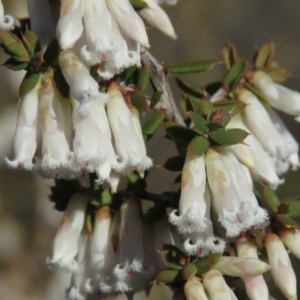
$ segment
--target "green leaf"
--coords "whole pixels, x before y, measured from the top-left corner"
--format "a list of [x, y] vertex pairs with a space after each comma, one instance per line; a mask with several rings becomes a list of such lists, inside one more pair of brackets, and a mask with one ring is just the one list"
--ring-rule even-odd
[[214, 112], [220, 109], [223, 109], [229, 112], [232, 116], [242, 112], [246, 106], [244, 103], [238, 100], [224, 100], [213, 103]]
[[10, 58], [3, 63], [3, 66], [9, 69], [14, 71], [18, 71], [26, 69], [28, 67], [28, 63], [23, 62], [19, 62], [15, 60], [15, 59], [11, 57], [12, 58]]
[[167, 249], [169, 250], [164, 250], [160, 252], [160, 255], [163, 262], [167, 267], [172, 269], [179, 270], [183, 268], [183, 266], [182, 262], [185, 262], [186, 260], [186, 259], [183, 255], [182, 257], [182, 253], [177, 251], [174, 249]]
[[263, 192], [264, 202], [266, 206], [266, 208], [270, 210], [271, 212], [276, 213], [278, 212], [278, 207], [280, 203], [280, 202], [275, 192], [267, 185], [263, 185]]
[[207, 257], [201, 260], [194, 262], [193, 263], [197, 269], [197, 271], [196, 275], [199, 276], [209, 271], [219, 260], [221, 256], [220, 254], [212, 254]]
[[198, 108], [200, 103], [199, 99], [196, 98], [186, 94], [182, 94], [180, 100], [180, 108], [181, 110], [184, 114], [184, 116], [188, 116], [187, 113], [187, 112], [192, 111], [198, 111]]
[[142, 0], [129, 0], [134, 9], [137, 11], [141, 10], [148, 7], [147, 3]]
[[237, 87], [241, 80], [243, 78], [249, 67], [249, 61], [245, 59], [240, 59], [229, 69], [223, 80], [223, 84], [229, 87], [230, 91], [232, 91]]
[[199, 104], [199, 109], [202, 114], [208, 117], [209, 120], [211, 114], [213, 110], [213, 104], [208, 100], [201, 100]]
[[208, 149], [210, 145], [209, 141], [205, 138], [200, 136], [196, 137], [189, 143], [189, 144], [187, 148], [188, 154], [192, 157], [199, 157], [203, 155]]
[[186, 63], [182, 63], [176, 64], [166, 67], [165, 66], [165, 71], [170, 74], [184, 74], [197, 73], [204, 72], [210, 70], [216, 65], [222, 63], [221, 61], [207, 60], [203, 61], [198, 61]]
[[69, 98], [70, 88], [63, 75], [60, 67], [59, 66], [55, 66], [57, 67], [53, 68], [54, 72], [54, 81], [60, 93], [64, 98]]
[[11, 56], [17, 60], [21, 62], [27, 62], [30, 60], [30, 56], [28, 54], [22, 42], [17, 36], [12, 33], [11, 32], [0, 29], [0, 44], [1, 46], [7, 54]]
[[182, 155], [178, 156], [174, 156], [169, 158], [161, 164], [161, 166], [170, 171], [181, 171], [183, 168], [185, 160], [185, 155]]
[[242, 143], [244, 140], [248, 135], [248, 134], [245, 130], [239, 129], [234, 129], [222, 130], [223, 129], [216, 131], [209, 134], [210, 138], [214, 141], [220, 145], [226, 146]]
[[36, 86], [40, 79], [40, 74], [41, 73], [28, 71], [23, 79], [19, 89], [19, 96], [20, 98], [29, 92]]
[[289, 200], [285, 200], [281, 201], [279, 209], [281, 213], [282, 209], [283, 208], [281, 207], [286, 206], [286, 212], [285, 214], [290, 217], [298, 217], [300, 214], [300, 201], [298, 200], [292, 199], [294, 200], [288, 199]]
[[237, 60], [238, 58], [237, 51], [235, 45], [230, 42], [227, 41], [223, 49], [223, 56], [226, 66], [227, 69], [230, 69], [234, 64]]
[[45, 51], [43, 57], [43, 58], [47, 67], [52, 66], [57, 60], [60, 53], [60, 46], [57, 39], [55, 38], [53, 39], [52, 39]]
[[[121, 74], [117, 75], [116, 80], [119, 83], [125, 81], [127, 85], [128, 84], [128, 80], [132, 78], [134, 74], [138, 69], [137, 66], [132, 66], [124, 70]], [[96, 69], [98, 69], [97, 67]]]
[[152, 97], [151, 98], [151, 106], [154, 107], [158, 104], [161, 99], [161, 97], [163, 93], [163, 91], [156, 91]]
[[22, 38], [22, 41], [30, 57], [32, 57], [35, 53], [40, 51], [41, 49], [40, 43], [38, 39], [38, 38], [34, 32], [28, 30], [27, 29]]
[[191, 111], [189, 112], [188, 113], [189, 118], [190, 117], [199, 133], [205, 133], [209, 131], [209, 128], [207, 126], [207, 121], [202, 117], [198, 114], [195, 112]]
[[257, 245], [259, 247], [261, 247], [263, 243], [263, 234], [261, 233], [262, 232], [254, 228], [251, 228], [249, 231], [250, 235], [254, 237]]
[[148, 209], [148, 211], [142, 216], [142, 220], [144, 224], [152, 224], [158, 221], [163, 218], [166, 214], [166, 208], [165, 204], [161, 203], [159, 203], [154, 206]]
[[277, 214], [276, 216], [276, 220], [283, 225], [287, 227], [292, 228], [299, 230], [300, 230], [300, 228], [297, 222], [296, 222], [288, 216], [280, 214]]
[[146, 97], [144, 93], [145, 92], [139, 91], [134, 91], [131, 96], [131, 101], [132, 105], [136, 107], [137, 108], [139, 112], [143, 112], [147, 110], [147, 106]]
[[265, 67], [269, 66], [271, 63], [274, 57], [275, 53], [275, 46], [273, 42], [269, 42], [269, 43], [264, 44], [256, 53], [254, 61], [254, 64], [256, 68]]
[[214, 112], [211, 118], [210, 123], [220, 124], [221, 126], [226, 127], [231, 119], [230, 116], [229, 112], [223, 109], [219, 109]]
[[280, 83], [285, 81], [291, 74], [287, 69], [279, 67], [273, 67], [269, 66], [271, 67], [266, 67], [258, 69], [268, 74], [274, 82]]
[[157, 131], [160, 127], [165, 118], [165, 115], [162, 113], [155, 113], [149, 118], [144, 126], [143, 125], [142, 132], [145, 137], [145, 142], [149, 140]]
[[149, 66], [146, 65], [144, 66], [138, 70], [138, 72], [137, 87], [141, 90], [145, 90], [147, 87], [150, 81], [150, 75]]
[[198, 135], [196, 132], [188, 128], [182, 126], [177, 123], [169, 121], [168, 122], [164, 122], [163, 125], [169, 137], [175, 141], [181, 143], [188, 145], [190, 142], [194, 137]]
[[167, 269], [162, 271], [156, 276], [156, 281], [165, 283], [165, 284], [169, 285], [173, 283], [177, 280], [180, 270]]
[[189, 81], [178, 77], [176, 77], [175, 80], [179, 88], [185, 93], [197, 98], [204, 98], [206, 94], [205, 90], [195, 85]]
[[190, 263], [185, 266], [184, 267], [182, 270], [182, 278], [185, 280], [192, 279], [190, 278], [194, 277], [198, 270], [197, 270], [196, 266], [191, 263]]

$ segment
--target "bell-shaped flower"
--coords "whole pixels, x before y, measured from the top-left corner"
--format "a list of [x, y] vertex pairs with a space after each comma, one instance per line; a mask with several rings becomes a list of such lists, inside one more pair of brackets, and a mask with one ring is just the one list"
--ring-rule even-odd
[[75, 54], [72, 50], [64, 50], [59, 56], [59, 64], [65, 79], [69, 85], [72, 98], [79, 102], [78, 113], [82, 116], [86, 114], [87, 110], [88, 102], [92, 101], [96, 101], [102, 103], [106, 103], [108, 99], [106, 94], [99, 92], [98, 84], [91, 76], [87, 68], [82, 62]]
[[15, 20], [13, 16], [9, 15], [4, 15], [4, 8], [2, 2], [2, 0], [0, 0], [0, 29], [7, 30], [13, 30], [14, 28]]
[[37, 145], [37, 137], [38, 115], [38, 93], [40, 86], [40, 82], [38, 82], [34, 88], [29, 92], [24, 95], [20, 100], [18, 108], [17, 124], [13, 140], [13, 144], [14, 160], [9, 160], [6, 156], [4, 160], [7, 165], [11, 168], [30, 170], [32, 169], [33, 165], [32, 161], [36, 151]]
[[297, 289], [296, 276], [292, 267], [289, 256], [280, 238], [274, 234], [270, 233], [266, 235], [264, 241], [264, 245], [266, 248], [268, 256], [268, 260], [271, 267], [271, 273], [274, 280], [276, 284], [281, 291], [288, 299], [293, 300], [297, 300]]
[[257, 276], [262, 274], [269, 270], [270, 266], [264, 262], [259, 260], [259, 259], [247, 257], [247, 258], [236, 257], [222, 256], [218, 262], [212, 268], [219, 270], [222, 274], [235, 277], [244, 277]]
[[107, 105], [107, 113], [111, 130], [113, 134], [116, 152], [120, 159], [123, 167], [122, 169], [118, 170], [126, 174], [136, 169], [141, 174], [152, 166], [152, 160], [145, 154], [145, 144], [137, 130], [133, 117], [123, 97], [116, 84], [111, 84], [108, 89], [109, 101]]
[[300, 259], [300, 233], [298, 230], [291, 228], [281, 228], [279, 231], [280, 238], [281, 240], [284, 244], [291, 252], [294, 255], [299, 259]]
[[[36, 167], [41, 176], [48, 178], [55, 177], [60, 177], [60, 169], [68, 168], [69, 166], [71, 156], [70, 149], [65, 133], [65, 125], [64, 114], [62, 109], [60, 95], [53, 83], [51, 74], [49, 75], [44, 82], [39, 91], [39, 113], [42, 132], [42, 159], [37, 161]], [[64, 170], [62, 170], [62, 175], [64, 175]]]
[[152, 26], [157, 28], [163, 32], [166, 35], [174, 39], [178, 38], [177, 37], [171, 22], [168, 16], [162, 8], [157, 4], [156, 0], [144, 0], [144, 1], [147, 5], [147, 7], [142, 9], [138, 11], [139, 15], [145, 20]]
[[[254, 135], [250, 134], [245, 139], [243, 144], [238, 144], [231, 146], [235, 154], [241, 163], [245, 164], [250, 170], [254, 179], [263, 181], [272, 186], [272, 188], [276, 189], [278, 185], [283, 183], [285, 181], [278, 178], [276, 172], [274, 159], [269, 156], [262, 147], [261, 145]], [[232, 117], [230, 122], [227, 127], [230, 128], [239, 128], [249, 132], [249, 129], [243, 121], [240, 115], [236, 115]]]
[[267, 212], [259, 206], [242, 166], [235, 156], [231, 149], [227, 147], [216, 147], [207, 151], [205, 161], [208, 181], [212, 194], [213, 207], [218, 216], [218, 219], [221, 224], [226, 230], [226, 234], [230, 237], [237, 236], [240, 232], [245, 230], [254, 225], [259, 226], [263, 224], [267, 219]]
[[253, 73], [252, 81], [253, 83], [267, 99], [271, 105], [275, 108], [293, 116], [295, 116], [295, 120], [299, 122], [300, 120], [300, 93], [289, 89], [279, 84], [274, 83], [270, 77], [266, 73], [262, 71], [257, 71]]
[[286, 126], [280, 117], [274, 110], [270, 110], [269, 113], [270, 116], [272, 121], [276, 127], [285, 145], [286, 149], [286, 159], [287, 163], [291, 166], [292, 170], [297, 170], [300, 165], [298, 153], [299, 151], [299, 145]]
[[203, 285], [209, 296], [211, 300], [237, 300], [237, 298], [233, 292], [229, 287], [224, 279], [222, 275], [218, 270], [212, 269], [206, 273], [202, 274], [203, 284]]
[[185, 296], [187, 300], [195, 300], [193, 299], [202, 300], [208, 300], [202, 284], [201, 283], [199, 279], [195, 278], [190, 278], [192, 279], [187, 280], [184, 286], [184, 290]]
[[261, 102], [257, 98], [253, 93], [244, 89], [240, 89], [238, 93], [238, 97], [246, 106], [242, 114], [245, 122], [252, 134], [254, 134], [264, 149], [266, 151], [273, 157], [285, 157], [285, 146], [281, 139], [280, 135], [272, 121], [267, 111]]
[[53, 268], [58, 267], [64, 270], [74, 272], [78, 269], [78, 264], [75, 258], [78, 252], [78, 245], [80, 234], [82, 230], [84, 223], [85, 216], [85, 212], [88, 200], [87, 196], [78, 193], [73, 195], [69, 200], [68, 204], [61, 221], [60, 227], [54, 239], [53, 246], [53, 254], [51, 259], [47, 257], [47, 264], [49, 268]]
[[[245, 277], [243, 278], [245, 285], [247, 294], [250, 300], [268, 300], [269, 298], [269, 293], [267, 285], [262, 275], [257, 275], [259, 276], [249, 277]], [[254, 242], [250, 240], [251, 239], [246, 237], [242, 237], [237, 240], [236, 245], [237, 252], [239, 257], [243, 258], [250, 257], [257, 259], [258, 259], [257, 251], [257, 247]]]
[[179, 204], [179, 216], [176, 215], [176, 210], [169, 215], [170, 222], [177, 227], [180, 233], [202, 232], [206, 230], [210, 224], [209, 220], [206, 217], [207, 206], [204, 197], [206, 182], [206, 177], [204, 155], [200, 157], [191, 156], [187, 151], [185, 162], [182, 173], [181, 190], [181, 194]]
[[56, 34], [60, 45], [62, 49], [69, 49], [73, 47], [73, 46], [80, 37], [82, 35], [83, 29], [82, 17], [83, 13], [83, 6], [84, 0], [76, 0], [72, 1], [66, 0], [62, 0], [61, 2], [60, 17], [57, 25]]

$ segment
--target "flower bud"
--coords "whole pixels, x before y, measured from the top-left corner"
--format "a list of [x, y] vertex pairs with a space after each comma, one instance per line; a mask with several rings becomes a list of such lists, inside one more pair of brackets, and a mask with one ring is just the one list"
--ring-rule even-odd
[[195, 278], [194, 278], [187, 280], [187, 281], [184, 286], [184, 292], [187, 300], [195, 300], [193, 299], [202, 300], [208, 300], [208, 299], [205, 293], [203, 286], [200, 281]]
[[274, 280], [278, 287], [281, 291], [288, 299], [293, 300], [297, 300], [297, 294], [296, 277], [293, 269], [291, 264], [289, 256], [282, 242], [278, 236], [274, 234], [270, 233], [265, 236], [264, 245], [266, 248], [268, 255], [268, 259], [271, 266], [271, 273]]
[[280, 238], [281, 240], [284, 244], [292, 253], [294, 255], [299, 259], [300, 259], [300, 233], [298, 230], [291, 228], [281, 228], [279, 231]]

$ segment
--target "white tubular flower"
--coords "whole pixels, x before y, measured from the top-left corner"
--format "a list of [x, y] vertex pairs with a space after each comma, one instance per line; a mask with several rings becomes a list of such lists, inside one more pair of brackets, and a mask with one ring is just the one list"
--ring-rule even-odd
[[98, 74], [103, 78], [108, 79], [119, 73], [126, 68], [135, 65], [140, 66], [140, 48], [138, 43], [128, 37], [123, 36], [121, 29], [108, 9], [105, 0], [86, 0], [85, 5], [84, 16], [86, 35], [88, 45], [83, 47], [81, 51], [83, 60], [89, 65], [94, 65], [103, 63], [98, 69]]
[[152, 26], [157, 28], [163, 32], [166, 35], [174, 39], [178, 38], [177, 37], [171, 22], [168, 16], [162, 8], [157, 4], [155, 0], [144, 0], [144, 1], [147, 5], [147, 7], [139, 11], [138, 12], [141, 17], [145, 20]]
[[195, 300], [193, 299], [202, 300], [208, 300], [208, 299], [205, 293], [203, 286], [200, 281], [195, 278], [194, 278], [187, 280], [187, 281], [184, 286], [184, 292], [187, 300]]
[[86, 113], [86, 106], [89, 101], [97, 101], [101, 103], [106, 103], [108, 99], [107, 95], [99, 92], [98, 84], [90, 75], [88, 70], [85, 66], [75, 54], [72, 50], [66, 50], [60, 53], [59, 60], [59, 64], [61, 68], [63, 75], [70, 87], [71, 96], [81, 104], [78, 111], [82, 116]]
[[203, 284], [204, 287], [210, 297], [211, 300], [238, 300], [233, 292], [226, 283], [221, 273], [217, 270], [211, 269], [211, 270], [204, 274], [202, 274]]
[[110, 125], [114, 138], [117, 155], [120, 157], [123, 168], [116, 171], [121, 171], [126, 174], [136, 169], [141, 174], [152, 166], [152, 160], [146, 155], [144, 143], [138, 133], [131, 113], [127, 106], [121, 93], [116, 85], [112, 84], [108, 89], [109, 101], [107, 105], [107, 113]]
[[293, 255], [299, 259], [300, 259], [300, 233], [298, 230], [290, 228], [283, 228], [279, 230], [279, 233], [281, 240], [287, 248], [291, 251]]
[[61, 0], [61, 4], [60, 17], [57, 25], [56, 34], [60, 45], [62, 49], [68, 49], [72, 48], [75, 43], [80, 37], [82, 35], [83, 29], [82, 19], [83, 11], [83, 0], [72, 0], [74, 1], [66, 0]]
[[67, 168], [71, 157], [70, 148], [65, 135], [65, 124], [64, 115], [59, 97], [59, 93], [53, 85], [52, 77], [49, 74], [39, 92], [39, 112], [41, 121], [42, 137], [42, 157], [41, 161], [38, 161], [36, 165], [40, 175], [46, 178], [56, 177], [60, 177], [60, 168]]
[[45, 49], [51, 40], [51, 39], [55, 37], [55, 30], [51, 15], [50, 5], [48, 0], [27, 0], [30, 19], [30, 29], [37, 35], [40, 42], [43, 50]]
[[110, 12], [118, 23], [123, 32], [129, 37], [137, 42], [146, 48], [150, 47], [149, 43], [148, 38], [144, 24], [142, 20], [135, 11], [129, 1], [130, 0], [105, 0], [107, 5]]
[[271, 118], [271, 119], [279, 132], [284, 143], [286, 148], [286, 159], [287, 161], [294, 171], [297, 170], [300, 165], [298, 153], [299, 151], [299, 145], [298, 143], [289, 131], [282, 120], [277, 113], [273, 110], [272, 110], [268, 112]]
[[64, 270], [72, 272], [75, 272], [78, 267], [78, 264], [75, 260], [78, 250], [78, 243], [80, 235], [82, 229], [84, 224], [85, 214], [85, 210], [87, 205], [88, 199], [85, 195], [77, 193], [73, 195], [70, 199], [67, 207], [62, 218], [61, 224], [59, 229], [55, 237], [53, 244], [53, 254], [51, 259], [48, 257], [46, 262], [49, 268], [59, 267]]
[[13, 140], [13, 146], [14, 158], [12, 161], [5, 157], [4, 160], [8, 167], [13, 168], [31, 170], [33, 166], [32, 160], [35, 154], [37, 146], [37, 136], [38, 114], [38, 91], [40, 87], [40, 82], [38, 82], [36, 86], [29, 92], [23, 96], [20, 100], [18, 110], [17, 123], [15, 132]]
[[[267, 285], [262, 275], [258, 275], [260, 276], [250, 277], [245, 277], [243, 278], [245, 285], [247, 294], [250, 300], [268, 300], [269, 298], [269, 293]], [[241, 238], [237, 240], [236, 245], [238, 256], [239, 257], [243, 258], [250, 257], [258, 259], [257, 250], [257, 246], [250, 239], [245, 237], [241, 237]]]
[[244, 277], [257, 276], [262, 274], [269, 270], [270, 270], [270, 266], [267, 264], [263, 262], [258, 259], [247, 257], [248, 258], [232, 257], [222, 256], [218, 262], [212, 267], [215, 269], [219, 270], [222, 274], [235, 277]]
[[180, 233], [203, 232], [207, 230], [207, 228], [210, 224], [209, 220], [205, 217], [207, 209], [204, 196], [206, 181], [206, 177], [204, 155], [200, 157], [192, 157], [187, 153], [182, 173], [181, 192], [179, 207], [179, 216], [176, 215], [176, 211], [173, 211], [169, 216], [170, 223], [171, 223], [177, 227]]
[[1, 0], [0, 1], [0, 29], [7, 30], [13, 30], [14, 28], [15, 20], [13, 16], [9, 15], [4, 15], [4, 8]]
[[254, 84], [267, 99], [271, 105], [275, 108], [293, 116], [295, 116], [296, 121], [300, 122], [300, 93], [297, 92], [275, 83], [272, 80], [265, 72], [261, 71], [255, 71], [252, 78]]
[[274, 234], [270, 233], [265, 236], [264, 244], [266, 248], [269, 262], [271, 266], [271, 273], [274, 280], [276, 284], [287, 299], [292, 300], [297, 300], [297, 290], [296, 277], [292, 266], [290, 260], [289, 256], [282, 242], [278, 236]]
[[[265, 151], [255, 136], [250, 134], [248, 135], [244, 141], [244, 144], [239, 144], [231, 146], [235, 154], [239, 160], [249, 168], [254, 178], [254, 179], [263, 181], [270, 185], [274, 189], [276, 189], [278, 185], [284, 183], [284, 179], [279, 179], [276, 173], [274, 159], [269, 156]], [[239, 128], [244, 130], [248, 132], [250, 131], [243, 121], [240, 115], [235, 115], [237, 116], [233, 116], [229, 124], [228, 123], [228, 128]]]
[[264, 149], [273, 157], [284, 157], [285, 151], [285, 146], [281, 139], [280, 135], [273, 123], [268, 113], [262, 103], [258, 100], [254, 94], [244, 89], [241, 89], [238, 94], [239, 99], [244, 103], [247, 104], [242, 114], [244, 118], [245, 122], [250, 130], [256, 137]]
[[217, 148], [207, 150], [205, 160], [208, 182], [213, 195], [212, 204], [218, 216], [219, 221], [226, 230], [226, 234], [230, 237], [237, 236], [240, 232], [249, 228], [254, 225], [259, 226], [267, 220], [267, 212], [258, 205], [257, 200], [248, 181], [247, 177], [241, 165], [229, 147], [215, 147]]

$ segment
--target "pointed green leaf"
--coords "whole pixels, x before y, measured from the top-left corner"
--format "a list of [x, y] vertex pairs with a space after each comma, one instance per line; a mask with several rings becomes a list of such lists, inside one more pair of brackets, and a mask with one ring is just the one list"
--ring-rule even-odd
[[277, 214], [276, 216], [276, 220], [283, 225], [287, 227], [293, 228], [299, 230], [300, 230], [300, 227], [297, 222], [296, 222], [288, 216], [280, 214]]
[[24, 95], [29, 92], [36, 86], [40, 79], [40, 73], [36, 72], [32, 72], [28, 71], [23, 79], [19, 89], [19, 96], [20, 98]]
[[223, 56], [226, 66], [227, 69], [230, 69], [234, 64], [237, 60], [238, 58], [237, 51], [235, 45], [230, 42], [227, 41], [223, 49]]
[[204, 98], [206, 94], [205, 90], [195, 85], [189, 81], [178, 77], [176, 77], [175, 80], [179, 88], [185, 93], [197, 98]]
[[209, 271], [219, 260], [221, 256], [220, 254], [212, 254], [207, 257], [201, 260], [194, 262], [193, 263], [197, 269], [197, 271], [196, 275], [199, 276]]
[[168, 121], [170, 122], [167, 122], [163, 123], [163, 125], [169, 137], [175, 141], [180, 143], [187, 144], [195, 137], [198, 135], [196, 132], [188, 128], [182, 126], [177, 123]]
[[52, 66], [57, 60], [60, 53], [60, 46], [57, 39], [55, 38], [53, 39], [52, 39], [45, 51], [44, 54], [43, 58], [45, 62], [46, 66]]
[[129, 0], [134, 9], [137, 11], [141, 10], [148, 7], [147, 3], [145, 1], [141, 0]]
[[157, 131], [160, 127], [165, 118], [165, 115], [162, 113], [155, 113], [148, 119], [146, 123], [143, 127], [142, 129], [143, 135], [147, 136], [146, 137], [146, 141], [148, 141]]
[[199, 157], [203, 155], [208, 149], [210, 145], [209, 141], [205, 138], [200, 136], [196, 137], [189, 143], [189, 144], [187, 148], [188, 154], [192, 157]]
[[188, 114], [189, 118], [190, 117], [193, 122], [195, 127], [197, 128], [199, 133], [205, 133], [209, 131], [209, 128], [207, 126], [207, 121], [202, 117], [198, 114], [195, 112], [192, 111], [188, 112]]
[[181, 270], [177, 270], [168, 269], [161, 271], [156, 277], [156, 281], [165, 283], [165, 284], [169, 285], [175, 282], [176, 281], [180, 271]]
[[145, 92], [139, 91], [134, 91], [131, 96], [131, 101], [132, 105], [136, 107], [137, 108], [139, 112], [143, 112], [147, 110], [147, 104], [146, 97], [144, 93]]
[[271, 212], [276, 213], [278, 212], [278, 207], [280, 203], [280, 202], [276, 194], [269, 186], [265, 185], [263, 185], [263, 192], [264, 202], [266, 206], [266, 208], [270, 210]]
[[194, 277], [198, 270], [197, 270], [196, 266], [191, 263], [190, 263], [185, 266], [184, 267], [182, 270], [182, 277], [185, 281], [186, 280], [190, 279]]
[[262, 232], [254, 228], [251, 228], [249, 231], [250, 235], [254, 237], [257, 245], [259, 247], [261, 247], [263, 242], [263, 234], [261, 233]]
[[243, 78], [249, 67], [249, 61], [245, 59], [240, 59], [242, 60], [237, 61], [228, 71], [223, 80], [223, 84], [229, 87], [230, 90], [232, 91], [237, 87], [241, 80]]
[[242, 112], [246, 106], [244, 103], [238, 100], [223, 100], [221, 101], [215, 102], [213, 105], [214, 111], [216, 111], [220, 109], [223, 109], [229, 112], [232, 116]]
[[281, 201], [280, 208], [279, 208], [282, 213], [282, 209], [283, 205], [286, 206], [286, 210], [285, 214], [290, 217], [296, 217], [300, 215], [300, 201], [294, 199], [292, 200], [288, 199], [290, 200], [285, 200]]
[[176, 64], [166, 67], [165, 66], [165, 71], [170, 74], [184, 74], [197, 73], [204, 72], [210, 70], [216, 65], [222, 63], [221, 61], [207, 60], [203, 61], [198, 61], [186, 63], [182, 63]]
[[254, 61], [254, 64], [256, 68], [265, 67], [269, 66], [273, 59], [275, 54], [275, 46], [273, 42], [269, 42], [269, 43], [264, 44], [261, 48], [257, 50]]
[[149, 66], [145, 65], [137, 71], [139, 72], [138, 74], [137, 87], [141, 90], [145, 90], [147, 87], [150, 81], [150, 75]]
[[151, 98], [151, 106], [154, 107], [158, 104], [161, 99], [161, 97], [163, 93], [163, 91], [156, 91], [152, 97]]
[[182, 258], [182, 254], [174, 250], [164, 250], [160, 252], [160, 255], [163, 262], [167, 267], [173, 269], [178, 270], [182, 269], [183, 265], [181, 264], [182, 262], [187, 260], [183, 257]]
[[23, 36], [22, 41], [29, 55], [32, 56], [37, 52], [39, 52], [41, 49], [40, 43], [35, 33], [27, 29]]
[[211, 118], [210, 123], [220, 124], [221, 126], [226, 127], [231, 119], [230, 116], [229, 112], [223, 109], [218, 109], [220, 110], [217, 110], [213, 113]]
[[213, 104], [208, 100], [201, 100], [199, 104], [199, 109], [202, 114], [208, 117], [208, 119], [209, 119], [213, 110]]
[[131, 185], [137, 188], [137, 189], [144, 190], [147, 188], [147, 183], [145, 179], [140, 177], [140, 176], [137, 172], [133, 172], [129, 174], [128, 173], [127, 177]]
[[[120, 74], [116, 76], [116, 80], [119, 84], [120, 83], [125, 81], [127, 85], [128, 84], [128, 80], [132, 78], [134, 73], [139, 70], [138, 69], [137, 66], [132, 66], [126, 69]], [[98, 69], [97, 67], [96, 69]]]
[[269, 75], [273, 81], [279, 83], [284, 82], [287, 78], [291, 76], [291, 73], [286, 69], [279, 67], [270, 67], [272, 66], [268, 67], [260, 68], [260, 70], [261, 70]]
[[234, 145], [235, 144], [242, 143], [244, 140], [248, 135], [248, 134], [245, 130], [239, 129], [229, 129], [227, 130], [220, 130], [213, 132], [209, 134], [210, 138], [217, 143], [224, 146]]
[[185, 156], [183, 155], [179, 155], [181, 156], [174, 156], [169, 158], [161, 164], [161, 166], [170, 171], [181, 171], [183, 168], [185, 160]]
[[12, 58], [10, 58], [4, 62], [3, 66], [4, 66], [9, 69], [14, 71], [18, 71], [26, 69], [28, 67], [28, 63], [20, 62], [16, 61], [15, 59], [11, 57]]
[[198, 101], [200, 100], [196, 98], [186, 94], [182, 94], [180, 100], [180, 108], [181, 110], [184, 114], [184, 116], [187, 116], [187, 112], [190, 111], [198, 111], [198, 108], [201, 101]]

